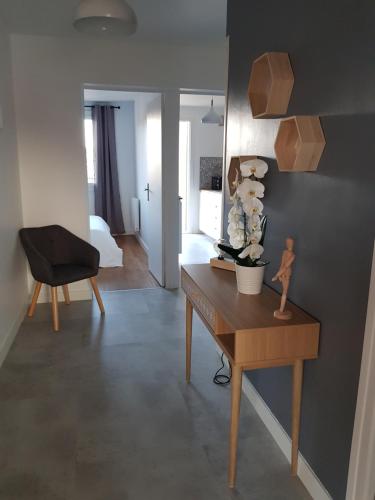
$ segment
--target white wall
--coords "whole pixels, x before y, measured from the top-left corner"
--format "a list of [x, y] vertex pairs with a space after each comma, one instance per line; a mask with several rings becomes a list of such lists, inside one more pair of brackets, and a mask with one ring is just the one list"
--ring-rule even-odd
[[[168, 89], [188, 88], [222, 90], [225, 86], [226, 47], [149, 46], [130, 45], [125, 41], [109, 41], [81, 38], [66, 38], [11, 35], [18, 134], [18, 149], [20, 166], [24, 221], [26, 225], [42, 225], [52, 223], [59, 223], [84, 238], [88, 238], [88, 198], [83, 133], [83, 85], [88, 84], [110, 87], [148, 87]], [[80, 288], [82, 293], [76, 295], [82, 298], [88, 288]], [[176, 164], [165, 168], [176, 169]]]
[[18, 231], [22, 226], [22, 214], [19, 175], [17, 155], [16, 130], [13, 97], [10, 52], [8, 37], [0, 25], [0, 103], [3, 126], [0, 130], [0, 247], [0, 363], [4, 360], [13, 339], [25, 312], [27, 298], [26, 275], [26, 266], [25, 257], [18, 238]]
[[[207, 103], [207, 107], [191, 106], [187, 107], [183, 105], [180, 109], [180, 120], [186, 120], [191, 122], [191, 169], [189, 197], [187, 201], [188, 215], [188, 225], [191, 232], [195, 233], [199, 231], [199, 192], [200, 170], [200, 157], [223, 157], [223, 151], [224, 128], [217, 125], [202, 124], [201, 120], [208, 110], [210, 98], [208, 96]], [[215, 110], [220, 114], [224, 114], [224, 109], [219, 107], [215, 106]]]

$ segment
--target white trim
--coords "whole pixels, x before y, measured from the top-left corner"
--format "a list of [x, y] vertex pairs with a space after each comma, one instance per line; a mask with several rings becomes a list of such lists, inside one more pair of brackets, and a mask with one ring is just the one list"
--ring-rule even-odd
[[375, 497], [375, 477], [374, 473], [375, 461], [375, 395], [374, 391], [375, 383], [375, 249], [373, 255], [372, 267], [364, 342], [356, 412], [352, 443], [346, 498], [348, 500], [373, 500]]
[[[79, 288], [75, 289], [70, 286], [69, 291], [70, 300], [73, 301], [92, 300], [92, 291], [88, 288]], [[44, 285], [42, 289], [38, 300], [38, 304], [41, 303], [50, 303], [50, 293], [48, 285]], [[63, 303], [64, 299], [63, 292], [61, 287], [58, 287], [58, 301]], [[29, 299], [31, 301], [31, 295]]]
[[164, 286], [168, 289], [175, 289], [179, 287], [180, 280], [179, 255], [179, 229], [180, 225], [179, 216], [178, 181], [179, 171], [178, 167], [179, 161], [179, 134], [180, 96], [178, 91], [163, 91], [162, 120], [162, 214], [163, 260]]
[[[257, 391], [246, 375], [243, 375], [242, 388], [244, 394], [248, 399], [268, 430], [290, 464], [291, 460], [291, 439], [263, 399]], [[314, 500], [332, 500], [332, 498], [301, 453], [299, 451], [298, 460], [298, 476], [305, 487]], [[222, 355], [220, 349], [217, 347], [218, 352]], [[224, 357], [226, 365], [229, 366], [225, 357]]]
[[149, 249], [145, 242], [144, 241], [141, 237], [139, 233], [136, 233], [135, 235], [138, 241], [138, 242], [143, 249], [146, 253], [148, 256], [149, 250]]
[[6, 335], [4, 336], [3, 341], [0, 347], [0, 368], [3, 363], [16, 336], [20, 327], [20, 326], [24, 319], [27, 309], [27, 304], [24, 304], [20, 309], [12, 326]]
[[[246, 375], [243, 378], [242, 390], [248, 399], [287, 459], [290, 464], [291, 450], [291, 439], [257, 391], [249, 380]], [[320, 481], [302, 454], [299, 451], [298, 460], [298, 476], [311, 496], [315, 500], [332, 500], [332, 498]]]

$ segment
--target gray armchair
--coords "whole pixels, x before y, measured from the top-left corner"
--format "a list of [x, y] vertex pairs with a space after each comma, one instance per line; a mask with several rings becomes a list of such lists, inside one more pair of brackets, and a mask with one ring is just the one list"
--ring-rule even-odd
[[33, 316], [42, 284], [48, 284], [51, 288], [53, 323], [54, 330], [58, 332], [59, 326], [57, 292], [57, 287], [62, 285], [66, 304], [70, 303], [68, 284], [89, 278], [101, 312], [104, 315], [104, 308], [96, 282], [96, 278], [99, 268], [99, 253], [96, 248], [59, 225], [52, 225], [36, 228], [25, 228], [20, 230], [20, 238], [30, 265], [31, 272], [36, 282], [34, 293], [28, 312], [29, 317]]

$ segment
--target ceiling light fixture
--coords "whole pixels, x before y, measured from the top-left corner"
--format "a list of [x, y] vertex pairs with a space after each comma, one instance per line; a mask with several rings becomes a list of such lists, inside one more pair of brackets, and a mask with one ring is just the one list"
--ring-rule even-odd
[[125, 0], [81, 0], [77, 10], [73, 24], [76, 30], [83, 33], [94, 35], [102, 34], [106, 36], [117, 35], [131, 35], [137, 30], [137, 19], [133, 10]]
[[211, 105], [209, 110], [204, 116], [201, 120], [202, 124], [214, 124], [218, 125], [220, 124], [222, 120], [220, 115], [216, 112], [213, 106], [213, 96], [211, 99]]

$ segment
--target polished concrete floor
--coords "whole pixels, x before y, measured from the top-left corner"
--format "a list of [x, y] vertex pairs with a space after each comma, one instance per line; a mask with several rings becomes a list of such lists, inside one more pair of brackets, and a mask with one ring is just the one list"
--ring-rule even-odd
[[160, 289], [102, 293], [108, 314], [101, 318], [94, 303], [80, 302], [60, 306], [61, 333], [51, 333], [50, 308], [46, 305], [38, 305], [35, 317], [24, 321], [13, 346], [0, 372], [0, 500], [241, 500], [306, 499], [310, 498], [298, 479], [290, 477], [287, 461], [248, 402], [243, 397], [240, 424], [238, 478], [236, 490], [230, 491], [226, 486], [230, 388], [213, 385], [212, 377], [219, 364], [213, 341], [196, 317], [194, 323], [192, 384], [187, 386], [184, 380], [184, 300], [181, 292], [170, 292]]
[[182, 252], [179, 256], [179, 262], [182, 266], [183, 264], [204, 263], [208, 263], [211, 257], [213, 257], [217, 255], [213, 247], [214, 240], [205, 234], [187, 233], [182, 234]]

